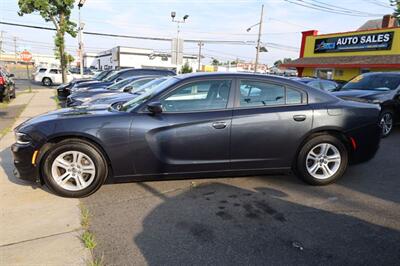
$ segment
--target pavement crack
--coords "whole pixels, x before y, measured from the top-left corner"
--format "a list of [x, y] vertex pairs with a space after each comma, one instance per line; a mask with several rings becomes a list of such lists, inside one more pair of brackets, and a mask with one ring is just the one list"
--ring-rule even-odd
[[81, 228], [77, 229], [76, 229], [68, 231], [52, 234], [44, 236], [34, 238], [11, 243], [0, 245], [0, 248], [11, 246], [23, 243], [25, 243], [38, 240], [44, 239], [56, 236], [58, 236], [75, 232], [78, 232], [82, 230]]

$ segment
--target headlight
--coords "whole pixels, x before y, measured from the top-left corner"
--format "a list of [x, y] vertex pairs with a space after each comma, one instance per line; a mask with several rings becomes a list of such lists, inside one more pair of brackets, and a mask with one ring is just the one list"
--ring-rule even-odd
[[25, 145], [30, 143], [32, 139], [26, 134], [24, 133], [17, 132], [15, 133], [16, 143], [18, 144]]

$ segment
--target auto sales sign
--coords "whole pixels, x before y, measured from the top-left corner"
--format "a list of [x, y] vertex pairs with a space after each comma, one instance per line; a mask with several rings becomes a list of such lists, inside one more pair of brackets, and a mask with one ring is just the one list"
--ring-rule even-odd
[[393, 30], [389, 32], [382, 32], [378, 33], [364, 34], [345, 36], [338, 36], [327, 38], [316, 39], [314, 49], [314, 53], [346, 52], [363, 51], [390, 50], [391, 48], [394, 34]]

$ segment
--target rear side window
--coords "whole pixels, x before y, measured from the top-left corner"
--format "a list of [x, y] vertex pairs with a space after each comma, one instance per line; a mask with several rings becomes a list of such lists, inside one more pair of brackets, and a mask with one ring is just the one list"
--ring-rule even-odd
[[56, 69], [52, 69], [48, 72], [51, 74], [58, 74], [58, 70]]
[[45, 68], [40, 68], [38, 71], [38, 73], [42, 73], [46, 72], [47, 69]]
[[300, 91], [290, 88], [286, 88], [285, 86], [266, 82], [250, 81], [242, 80], [240, 86], [240, 100], [239, 107], [253, 107], [272, 106], [290, 104], [300, 104], [304, 102], [303, 95]]

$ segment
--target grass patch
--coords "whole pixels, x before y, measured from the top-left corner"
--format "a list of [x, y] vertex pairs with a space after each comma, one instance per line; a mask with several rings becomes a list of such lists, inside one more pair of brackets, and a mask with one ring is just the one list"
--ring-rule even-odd
[[79, 205], [80, 208], [81, 214], [81, 226], [82, 226], [84, 230], [81, 236], [81, 240], [86, 248], [90, 251], [92, 260], [88, 261], [87, 260], [87, 265], [92, 266], [100, 266], [104, 265], [103, 261], [103, 257], [99, 258], [96, 258], [94, 254], [94, 250], [97, 245], [97, 243], [95, 237], [92, 232], [89, 231], [90, 219], [91, 215], [88, 209], [82, 204]]
[[88, 248], [91, 252], [97, 245], [94, 235], [89, 231], [87, 230], [85, 230], [82, 235], [81, 238], [86, 248]]
[[57, 95], [57, 91], [55, 91], [54, 97], [55, 103], [56, 101], [57, 109], [58, 109], [62, 108], [61, 104]]
[[8, 102], [1, 102], [0, 105], [0, 109], [4, 109], [8, 106]]

